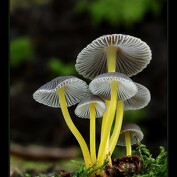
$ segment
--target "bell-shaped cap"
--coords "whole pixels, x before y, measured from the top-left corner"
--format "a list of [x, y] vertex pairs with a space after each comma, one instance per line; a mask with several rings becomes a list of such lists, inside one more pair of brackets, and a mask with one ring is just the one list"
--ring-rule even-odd
[[119, 101], [123, 101], [130, 98], [136, 94], [138, 90], [137, 86], [134, 83], [130, 78], [125, 75], [121, 73], [113, 72], [109, 73], [105, 73], [98, 76], [90, 82], [89, 87], [90, 91], [95, 95], [97, 95], [101, 97], [102, 99], [109, 100], [111, 99], [111, 83], [112, 81], [116, 81], [117, 83], [117, 100]]
[[142, 71], [149, 63], [151, 59], [151, 51], [149, 46], [144, 42], [140, 39], [129, 35], [117, 34], [113, 34], [111, 35], [105, 35], [98, 38], [93, 41], [88, 45], [78, 54], [75, 67], [79, 74], [83, 75], [86, 78], [92, 79], [98, 75], [102, 74], [107, 72], [107, 64], [106, 49], [111, 46], [113, 46], [117, 48], [116, 59], [116, 72], [119, 72], [125, 74], [130, 77]]
[[67, 107], [69, 107], [78, 103], [83, 98], [88, 94], [88, 86], [86, 82], [74, 76], [64, 76], [62, 77], [58, 77], [45, 84], [38, 89], [33, 95], [33, 98], [38, 102], [51, 107], [60, 107], [60, 103], [58, 94], [57, 90], [61, 88], [62, 87], [64, 87], [64, 91], [67, 105]]
[[124, 110], [135, 110], [143, 108], [146, 106], [147, 106], [151, 99], [150, 91], [144, 86], [140, 84], [134, 82], [138, 89], [138, 92], [135, 94], [137, 95], [135, 95], [129, 99], [125, 100], [124, 105]]
[[136, 140], [133, 135], [134, 133], [139, 140], [140, 142], [143, 139], [144, 135], [139, 126], [134, 123], [127, 122], [123, 122], [121, 130], [119, 137], [119, 139], [117, 145], [122, 146], [126, 146], [125, 138], [125, 134], [123, 133], [128, 132], [130, 132], [131, 145], [136, 144]]
[[98, 96], [94, 95], [90, 93], [87, 97], [81, 100], [81, 101], [77, 106], [75, 110], [75, 114], [79, 117], [84, 118], [90, 118], [90, 103], [95, 103], [95, 117], [97, 118], [102, 117], [107, 108], [106, 105], [102, 99]]

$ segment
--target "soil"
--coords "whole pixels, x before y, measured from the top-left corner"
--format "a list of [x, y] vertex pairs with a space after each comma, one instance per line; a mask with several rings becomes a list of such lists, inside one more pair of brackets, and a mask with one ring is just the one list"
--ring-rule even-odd
[[141, 158], [140, 157], [136, 155], [131, 155], [133, 156], [127, 156], [120, 158], [113, 158], [112, 161], [112, 166], [108, 165], [105, 168], [105, 172], [107, 176], [108, 177], [123, 177], [129, 175], [129, 176], [133, 176], [134, 174], [138, 174], [140, 171], [141, 162]]

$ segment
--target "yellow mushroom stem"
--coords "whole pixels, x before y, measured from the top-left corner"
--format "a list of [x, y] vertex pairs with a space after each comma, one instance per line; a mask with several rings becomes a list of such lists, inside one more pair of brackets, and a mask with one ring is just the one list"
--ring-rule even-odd
[[[117, 99], [117, 82], [113, 81], [112, 80], [111, 87], [111, 101], [106, 101], [107, 109], [107, 110], [103, 116], [103, 118], [101, 130], [101, 140], [98, 152], [98, 158], [97, 156], [98, 162], [98, 166], [102, 165], [107, 154], [108, 156], [108, 158], [112, 158], [106, 153], [108, 153], [109, 145], [109, 139], [111, 128], [113, 121], [116, 107]], [[115, 72], [116, 70], [116, 61], [117, 47], [111, 46], [109, 47], [107, 47], [105, 52], [106, 52], [107, 61], [108, 73], [111, 72]], [[108, 160], [111, 161], [110, 159]]]
[[115, 72], [116, 70], [116, 56], [118, 48], [114, 46], [109, 46], [111, 47], [106, 48], [106, 52], [107, 62], [108, 72]]
[[112, 81], [111, 84], [111, 99], [108, 109], [107, 107], [107, 111], [105, 119], [104, 127], [102, 135], [100, 144], [98, 154], [98, 164], [101, 165], [103, 164], [106, 151], [106, 147], [107, 141], [110, 135], [110, 132], [114, 117], [116, 108], [117, 98], [117, 83], [116, 81]]
[[[106, 118], [107, 112], [107, 110], [103, 115], [102, 123], [101, 130], [101, 137], [102, 139], [103, 132], [105, 125]], [[105, 100], [105, 101], [106, 106], [108, 109], [110, 102], [111, 101]]]
[[119, 101], [121, 102], [117, 102], [117, 106], [116, 117], [115, 123], [112, 135], [110, 141], [110, 153], [112, 154], [116, 146], [120, 133], [122, 125], [123, 118], [124, 108], [124, 101]]
[[[106, 145], [106, 153], [104, 159], [106, 159], [106, 154], [108, 154], [108, 159], [110, 166], [112, 164], [110, 152], [109, 145], [109, 139], [110, 141], [109, 137], [108, 137]], [[101, 133], [101, 140], [103, 137], [103, 131], [105, 127], [105, 121], [106, 119], [107, 111], [106, 111], [103, 116], [102, 122]], [[111, 101], [106, 100], [105, 99], [105, 103], [108, 109], [110, 102]]]
[[65, 119], [66, 123], [73, 134], [77, 140], [81, 148], [83, 155], [86, 166], [88, 168], [93, 165], [90, 155], [89, 150], [86, 143], [84, 139], [74, 124], [70, 116], [67, 106], [65, 97], [64, 88], [65, 87], [62, 87], [57, 90], [58, 92], [59, 99], [60, 101], [60, 105], [64, 119]]
[[126, 154], [127, 156], [131, 155], [132, 152], [131, 145], [130, 132], [128, 131], [124, 133], [125, 135], [126, 149]]
[[108, 157], [108, 162], [110, 166], [112, 166], [112, 162], [110, 150], [110, 134], [107, 140], [106, 146], [106, 150], [104, 159], [106, 159], [106, 154]]
[[95, 117], [95, 103], [90, 103], [90, 149], [91, 157], [93, 164], [96, 163], [96, 148], [95, 144], [96, 140], [95, 137], [96, 139], [96, 133], [95, 120], [96, 122]]
[[[116, 108], [117, 98], [117, 82], [113, 81], [111, 84], [111, 101], [106, 101], [107, 109], [103, 117], [101, 132], [101, 140], [98, 153], [98, 158], [97, 156], [98, 162], [98, 166], [102, 165], [107, 154], [110, 162], [111, 164], [111, 158], [108, 151], [109, 151], [109, 142], [110, 132], [112, 125]], [[105, 52], [106, 52], [107, 62], [107, 67], [108, 73], [111, 72], [115, 72], [116, 70], [116, 61], [117, 47], [111, 46], [107, 48]], [[103, 172], [98, 172], [99, 175], [99, 173], [101, 174]]]

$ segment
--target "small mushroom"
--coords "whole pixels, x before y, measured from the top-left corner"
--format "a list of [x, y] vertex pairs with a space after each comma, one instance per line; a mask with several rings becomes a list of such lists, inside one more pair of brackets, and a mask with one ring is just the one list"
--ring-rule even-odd
[[147, 106], [151, 99], [151, 96], [149, 90], [144, 86], [138, 83], [136, 83], [134, 82], [138, 89], [138, 91], [134, 96], [129, 99], [125, 100], [124, 105], [124, 109], [127, 110], [135, 110], [143, 108], [146, 106]]
[[90, 118], [91, 114], [91, 110], [93, 109], [90, 108], [90, 104], [95, 104], [94, 108], [95, 110], [95, 118], [97, 118], [102, 117], [107, 108], [106, 107], [106, 106], [103, 99], [102, 99], [98, 96], [97, 95], [93, 95], [91, 92], [86, 98], [82, 99], [78, 105], [77, 106], [75, 110], [75, 114], [79, 117], [84, 118]]
[[77, 106], [75, 110], [75, 114], [79, 117], [84, 118], [90, 118], [90, 151], [93, 164], [94, 163], [96, 163], [96, 154], [95, 137], [96, 135], [95, 130], [96, 132], [95, 118], [97, 118], [102, 117], [107, 108], [103, 100], [99, 97], [90, 93], [86, 98], [82, 99], [80, 103]]
[[61, 103], [58, 97], [58, 91], [63, 89], [64, 94], [66, 98], [66, 103], [68, 108], [69, 107], [78, 103], [83, 98], [88, 94], [88, 85], [82, 80], [74, 76], [65, 76], [61, 77], [58, 77], [45, 84], [42, 86], [33, 94], [33, 98], [38, 102], [48, 106], [58, 108], [56, 107], [61, 107]]
[[109, 72], [111, 73], [105, 73], [100, 75], [96, 77], [90, 82], [89, 87], [90, 91], [95, 95], [97, 95], [106, 100], [111, 100], [111, 94], [112, 96], [111, 89], [111, 83], [114, 82], [116, 83], [117, 87], [116, 95], [117, 99], [117, 101], [124, 101], [130, 98], [136, 94], [138, 90], [137, 86], [134, 83], [129, 77], [121, 73], [113, 72]]
[[103, 119], [103, 123], [101, 124], [105, 127], [102, 127], [101, 140], [99, 149], [98, 154], [98, 161], [99, 163], [103, 163], [105, 155], [106, 149], [107, 140], [108, 140], [115, 113], [116, 108], [117, 100], [122, 101], [123, 101], [130, 98], [136, 94], [138, 90], [136, 86], [130, 78], [123, 74], [115, 72], [110, 72], [112, 73], [105, 73], [98, 76], [94, 79], [93, 79], [89, 85], [89, 88], [92, 93], [101, 97], [102, 98], [109, 100], [110, 98], [110, 102], [108, 105], [107, 110]]
[[58, 77], [47, 83], [41, 87], [33, 94], [33, 98], [38, 102], [51, 107], [60, 107], [62, 111], [63, 116], [69, 128], [77, 140], [81, 148], [87, 168], [91, 165], [92, 165], [92, 161], [90, 155], [87, 145], [84, 139], [74, 124], [71, 118], [67, 107], [71, 106], [78, 103], [83, 98], [88, 94], [88, 86], [85, 82], [78, 78], [74, 76], [65, 76], [61, 77]]
[[151, 96], [149, 90], [144, 86], [140, 84], [134, 82], [138, 89], [138, 92], [132, 97], [124, 101], [124, 105], [123, 104], [122, 102], [118, 102], [117, 105], [116, 119], [115, 124], [112, 135], [110, 141], [110, 153], [112, 154], [115, 147], [117, 143], [119, 136], [121, 128], [123, 113], [123, 106], [124, 106], [124, 110], [135, 110], [143, 108], [148, 105], [149, 101], [150, 103]]
[[119, 72], [125, 74], [130, 77], [142, 71], [149, 63], [151, 59], [151, 51], [148, 45], [140, 39], [129, 35], [119, 34], [113, 34], [109, 35], [104, 35], [98, 38], [93, 41], [88, 45], [78, 54], [75, 67], [79, 74], [83, 75], [86, 78], [92, 79], [98, 75], [109, 72]]
[[132, 154], [132, 150], [131, 145], [136, 144], [136, 140], [133, 135], [134, 134], [135, 134], [137, 138], [141, 141], [143, 139], [144, 135], [139, 126], [134, 123], [124, 122], [122, 125], [122, 127], [118, 142], [117, 141], [117, 145], [122, 146], [126, 146], [126, 152], [127, 156], [131, 155]]

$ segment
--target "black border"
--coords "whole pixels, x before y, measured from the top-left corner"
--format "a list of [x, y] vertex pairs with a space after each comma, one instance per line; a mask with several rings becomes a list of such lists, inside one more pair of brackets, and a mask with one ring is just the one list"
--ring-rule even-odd
[[[6, 55], [2, 55], [5, 56], [7, 55], [6, 62], [7, 60], [7, 87], [5, 93], [7, 92], [7, 97], [4, 96], [5, 100], [6, 98], [5, 104], [7, 101], [8, 111], [7, 109], [8, 114], [6, 118], [5, 115], [7, 114], [3, 114], [4, 117], [7, 121], [7, 126], [8, 126], [6, 130], [7, 134], [6, 137], [3, 132], [3, 135], [4, 139], [8, 138], [7, 139], [7, 148], [5, 145], [6, 149], [4, 152], [8, 151], [7, 152], [7, 156], [4, 155], [4, 156], [7, 161], [7, 176], [10, 177], [10, 48], [9, 50], [10, 46], [10, 0], [7, 0], [7, 18], [8, 19], [4, 18], [4, 22], [5, 20], [7, 24], [7, 29], [5, 33], [3, 34], [7, 34], [7, 51]], [[5, 169], [1, 170], [4, 171], [5, 175], [1, 175], [3, 176], [6, 176], [6, 173]], [[4, 74], [1, 76], [4, 77]], [[3, 131], [4, 131], [5, 128], [3, 128]], [[6, 110], [5, 108], [4, 111]], [[4, 144], [3, 142], [2, 145]], [[5, 50], [4, 51], [5, 53]]]
[[168, 150], [167, 148], [168, 154], [168, 176], [174, 176], [176, 173], [176, 160], [175, 145], [177, 139], [175, 130], [177, 129], [176, 124], [176, 116], [175, 112], [176, 106], [176, 93], [175, 95], [176, 89], [175, 90], [176, 82], [176, 72], [175, 72], [177, 69], [175, 63], [176, 65], [176, 59], [175, 52], [177, 49], [175, 43], [175, 36], [176, 38], [175, 31], [176, 33], [175, 25], [176, 27], [175, 20], [176, 22], [175, 16], [176, 18], [175, 9], [175, 5], [173, 0], [167, 0], [167, 56], [167, 62], [168, 68], [167, 72], [168, 78], [168, 87], [167, 85], [168, 91], [168, 103], [167, 101], [168, 108], [168, 115], [167, 119], [168, 127]]

